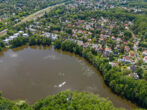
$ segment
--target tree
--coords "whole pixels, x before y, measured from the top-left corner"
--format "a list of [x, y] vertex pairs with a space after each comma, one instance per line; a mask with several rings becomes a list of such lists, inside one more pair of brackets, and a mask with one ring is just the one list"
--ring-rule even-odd
[[5, 30], [5, 26], [6, 27], [4, 22], [2, 21], [0, 21], [0, 30], [1, 32], [4, 28]]
[[136, 64], [140, 66], [143, 64], [143, 60], [141, 59], [139, 59]]
[[143, 74], [143, 69], [141, 68], [137, 68], [136, 72], [141, 78]]
[[72, 30], [73, 29], [69, 28], [65, 31], [69, 34], [72, 35]]
[[36, 45], [37, 43], [37, 38], [36, 40], [33, 36], [29, 38], [29, 45]]
[[145, 72], [144, 75], [144, 79], [147, 80], [147, 72]]
[[73, 52], [73, 50], [76, 44], [68, 40], [64, 41], [61, 45], [62, 50]]
[[9, 35], [13, 35], [14, 33], [14, 31], [12, 30], [8, 30], [7, 33]]
[[123, 69], [123, 74], [126, 75], [130, 74], [131, 72], [131, 70], [129, 69]]
[[24, 37], [18, 37], [10, 41], [11, 47], [13, 48], [24, 45], [28, 42], [28, 39]]
[[0, 41], [0, 47], [3, 48], [5, 47], [5, 43], [1, 40]]
[[[99, 109], [106, 110], [120, 110], [118, 109], [120, 108], [115, 108], [112, 103], [111, 101], [107, 101], [106, 99], [102, 98], [99, 97], [90, 93], [80, 92], [76, 92], [64, 91], [66, 92], [61, 92], [54, 96], [50, 96], [44, 99], [39, 101], [33, 105], [33, 109], [36, 110], [76, 110], [74, 109], [79, 110], [101, 110]], [[121, 110], [123, 110], [123, 109], [119, 109]], [[69, 99], [71, 100], [68, 100]]]
[[54, 41], [54, 44], [55, 48], [60, 49], [61, 47], [61, 41], [58, 39]]
[[132, 37], [132, 33], [129, 31], [125, 31], [124, 34], [124, 38], [126, 41], [130, 39]]

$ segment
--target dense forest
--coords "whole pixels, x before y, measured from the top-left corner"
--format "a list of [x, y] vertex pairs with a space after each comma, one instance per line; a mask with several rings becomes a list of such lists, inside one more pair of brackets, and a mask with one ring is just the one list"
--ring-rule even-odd
[[66, 91], [64, 92], [58, 93], [58, 94], [53, 96], [49, 96], [44, 99], [42, 99], [38, 101], [33, 105], [31, 106], [27, 104], [23, 101], [18, 101], [16, 102], [12, 101], [8, 101], [10, 100], [3, 98], [0, 94], [0, 110], [125, 110], [121, 108], [117, 108], [113, 106], [112, 102], [98, 96], [94, 95], [90, 93], [82, 92], [76, 92]]

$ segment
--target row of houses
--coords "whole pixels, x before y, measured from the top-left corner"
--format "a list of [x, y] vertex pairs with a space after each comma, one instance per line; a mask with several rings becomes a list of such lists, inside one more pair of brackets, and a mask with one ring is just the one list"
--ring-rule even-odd
[[54, 40], [58, 39], [59, 36], [57, 34], [44, 32], [42, 35], [43, 35], [48, 38], [49, 38], [53, 41], [56, 41]]
[[29, 37], [30, 36], [26, 33], [23, 32], [25, 31], [18, 31], [20, 32], [16, 33], [9, 37], [4, 40], [3, 41], [7, 44], [9, 44], [9, 40], [10, 41], [16, 38], [21, 36], [25, 37]]

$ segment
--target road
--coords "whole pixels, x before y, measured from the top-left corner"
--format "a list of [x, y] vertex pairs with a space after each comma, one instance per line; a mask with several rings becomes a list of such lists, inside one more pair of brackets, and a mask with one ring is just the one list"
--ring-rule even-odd
[[7, 31], [7, 29], [4, 30], [0, 32], [0, 36], [5, 34]]
[[135, 52], [136, 58], [135, 62], [137, 63], [140, 59], [138, 51], [138, 47], [139, 41], [136, 36], [133, 32], [133, 31], [130, 30], [130, 28], [127, 29], [132, 33], [132, 36], [134, 40], [134, 42], [133, 40], [134, 44], [133, 48]]
[[132, 36], [134, 39], [134, 44], [133, 48], [135, 52], [137, 60], [136, 58], [136, 63], [139, 59], [140, 61], [140, 58], [138, 52], [138, 48], [139, 40], [137, 39], [135, 34], [131, 31], [132, 32]]
[[[52, 9], [58, 6], [64, 5], [66, 3], [60, 3], [62, 4], [53, 5], [55, 6], [50, 6], [44, 9], [38, 11], [28, 16], [23, 19], [18, 23], [13, 26], [16, 26], [20, 24], [24, 23], [28, 21], [34, 20], [38, 18], [43, 16], [45, 12], [48, 12]], [[8, 29], [6, 29], [0, 32], [0, 36], [6, 34]]]

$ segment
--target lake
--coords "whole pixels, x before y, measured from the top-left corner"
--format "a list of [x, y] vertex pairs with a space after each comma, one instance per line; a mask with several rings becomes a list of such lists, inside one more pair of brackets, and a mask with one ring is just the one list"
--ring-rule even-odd
[[91, 92], [95, 94], [99, 94], [99, 96], [107, 98], [111, 100], [116, 107], [124, 107], [128, 109], [133, 108], [137, 107], [136, 106], [130, 102], [114, 94], [104, 83], [103, 77], [102, 77], [98, 71], [83, 58], [77, 55], [68, 52], [64, 52], [60, 50], [56, 50], [52, 47], [39, 47], [35, 46], [31, 47], [27, 46], [23, 46], [18, 48], [5, 50], [1, 52], [0, 53], [0, 91], [2, 91], [3, 96], [9, 99], [14, 100], [20, 99], [25, 100], [28, 102], [26, 103], [32, 104], [36, 101], [49, 95], [53, 95], [59, 92], [64, 90], [79, 91], [87, 91]]

